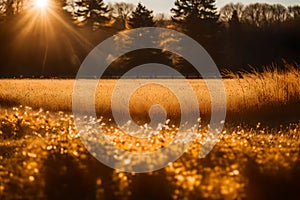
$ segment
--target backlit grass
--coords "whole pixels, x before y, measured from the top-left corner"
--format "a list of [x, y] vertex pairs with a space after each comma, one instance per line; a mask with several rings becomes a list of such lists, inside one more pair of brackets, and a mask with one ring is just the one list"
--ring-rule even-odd
[[[204, 158], [199, 158], [199, 152], [202, 148], [202, 143], [207, 133], [207, 121], [210, 116], [210, 96], [203, 80], [189, 80], [198, 99], [201, 115], [201, 123], [194, 125], [199, 127], [198, 133], [192, 144], [182, 157], [162, 170], [144, 174], [126, 173], [114, 170], [102, 164], [93, 157], [82, 143], [74, 124], [74, 118], [71, 111], [74, 80], [48, 80], [14, 79], [0, 80], [0, 199], [146, 199], [217, 199], [300, 199], [299, 187], [300, 169], [300, 126], [299, 122], [300, 104], [300, 70], [288, 65], [285, 70], [267, 69], [263, 72], [242, 73], [238, 75], [228, 72], [229, 79], [224, 80], [227, 98], [227, 116], [224, 130], [213, 150]], [[154, 151], [169, 144], [175, 138], [177, 127], [168, 122], [159, 133], [150, 138], [139, 140], [114, 127], [111, 111], [111, 96], [117, 80], [100, 80], [96, 96], [96, 109], [100, 121], [90, 121], [91, 127], [98, 125], [102, 127], [104, 135], [119, 148], [132, 152]], [[180, 110], [176, 98], [168, 89], [151, 84], [138, 89], [130, 99], [130, 113], [134, 121], [143, 124], [149, 121], [148, 110], [152, 104], [160, 103], [165, 109], [172, 122], [180, 117]], [[181, 88], [176, 80], [163, 80]], [[149, 159], [149, 166], [163, 158]], [[123, 159], [120, 154], [120, 163], [133, 161], [129, 158]], [[93, 138], [96, 143], [102, 144], [101, 136]], [[139, 80], [129, 79], [127, 83], [134, 83]], [[107, 150], [108, 158], [115, 153]], [[127, 109], [119, 105], [118, 110]]]
[[[275, 124], [298, 120], [300, 111], [300, 74], [299, 67], [293, 66], [287, 64], [287, 68], [281, 71], [274, 68], [267, 69], [261, 73], [254, 71], [251, 73], [242, 73], [238, 76], [230, 72], [226, 74], [233, 79], [223, 79], [227, 97], [227, 122], [238, 123], [244, 122], [255, 124], [260, 121], [271, 122]], [[71, 112], [72, 106], [72, 93], [74, 84], [74, 80], [59, 80], [53, 79], [49, 80], [11, 79], [6, 80], [0, 80], [0, 106], [5, 107], [24, 105], [37, 109], [42, 108], [46, 110]], [[176, 97], [169, 92], [168, 88], [160, 87], [155, 84], [151, 84], [138, 89], [132, 96], [130, 102], [130, 112], [134, 119], [147, 121], [149, 107], [154, 103], [158, 102], [163, 105], [167, 112], [174, 118], [180, 118], [180, 111]], [[108, 118], [112, 118], [111, 109], [111, 99], [114, 87], [118, 80], [100, 80], [96, 95], [96, 109], [99, 115]], [[189, 80], [190, 83], [198, 99], [202, 120], [206, 120], [210, 118], [210, 111], [211, 105], [210, 96], [205, 83], [203, 80]], [[163, 80], [179, 88], [181, 87], [177, 80]], [[129, 79], [128, 84], [133, 83], [139, 80]], [[127, 109], [120, 105], [117, 110]], [[155, 79], [150, 81], [155, 83]], [[123, 88], [125, 90], [131, 88]]]
[[[247, 197], [253, 199], [262, 199], [267, 195], [282, 195], [286, 192], [293, 197], [299, 196], [298, 188], [299, 184], [299, 170], [300, 124], [292, 124], [274, 129], [261, 127], [259, 123], [255, 128], [247, 127], [226, 127], [213, 151], [205, 158], [199, 160], [199, 151], [201, 147], [201, 133], [205, 133], [206, 127], [199, 129], [199, 136], [180, 159], [161, 170], [146, 174], [123, 173], [111, 169], [101, 164], [90, 155], [82, 144], [73, 123], [73, 116], [60, 112], [56, 114], [50, 112], [38, 111], [24, 107], [4, 110], [0, 118], [0, 195], [2, 199], [86, 199], [140, 199], [148, 194], [154, 198], [191, 199], [241, 199]], [[136, 144], [136, 140], [127, 138], [127, 142]], [[123, 137], [120, 133], [119, 140]], [[141, 145], [147, 147], [147, 143]]]

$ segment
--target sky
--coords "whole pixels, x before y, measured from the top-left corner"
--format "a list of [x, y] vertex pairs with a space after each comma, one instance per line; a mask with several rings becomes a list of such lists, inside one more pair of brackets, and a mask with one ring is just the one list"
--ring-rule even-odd
[[[175, 0], [103, 0], [106, 2], [126, 2], [136, 4], [139, 2], [140, 2], [146, 6], [148, 8], [155, 11], [153, 12], [155, 13], [169, 13], [171, 8], [175, 5], [174, 4]], [[216, 0], [216, 4], [218, 8], [220, 8], [226, 4], [230, 2], [235, 2], [233, 3], [240, 2], [246, 5], [251, 3], [258, 2], [262, 2], [271, 4], [275, 4], [279, 3], [286, 6], [291, 5], [295, 5], [300, 4], [299, 1], [300, 0]]]

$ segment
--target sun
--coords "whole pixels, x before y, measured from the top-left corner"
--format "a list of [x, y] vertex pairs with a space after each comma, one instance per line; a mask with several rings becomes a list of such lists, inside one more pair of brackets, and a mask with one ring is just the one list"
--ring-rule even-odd
[[35, 0], [35, 7], [39, 9], [46, 9], [48, 6], [48, 0]]

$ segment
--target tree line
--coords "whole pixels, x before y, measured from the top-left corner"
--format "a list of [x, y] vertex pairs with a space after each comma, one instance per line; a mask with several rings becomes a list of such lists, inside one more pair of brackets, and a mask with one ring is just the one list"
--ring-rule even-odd
[[[236, 17], [241, 23], [248, 24], [258, 27], [268, 26], [275, 23], [280, 23], [300, 19], [300, 5], [290, 6], [286, 7], [280, 4], [254, 3], [247, 5], [240, 3], [229, 3], [218, 10], [215, 4], [215, 0], [175, 0], [174, 5], [170, 12], [173, 22], [184, 21], [187, 25], [190, 23], [199, 25], [203, 20], [216, 19], [210, 22], [211, 23], [225, 24], [231, 21], [231, 19]], [[140, 3], [136, 6], [131, 3], [121, 2], [105, 4], [103, 0], [78, 0], [74, 1], [66, 0], [53, 0], [54, 3], [62, 7], [76, 20], [93, 26], [96, 24], [102, 24], [114, 19], [118, 19], [124, 23], [124, 28], [126, 28], [125, 24], [135, 18], [138, 19], [140, 26], [154, 26], [155, 24], [155, 20], [153, 20], [153, 11], [148, 9]], [[29, 9], [33, 5], [32, 0], [0, 0], [0, 16], [2, 21], [8, 17], [15, 16]], [[156, 21], [165, 20], [169, 19], [160, 13], [157, 20]], [[148, 24], [150, 19], [151, 24]]]
[[[64, 21], [73, 25], [80, 32], [80, 28], [86, 30], [85, 33], [89, 32], [86, 36], [94, 45], [105, 38], [103, 32], [112, 34], [127, 29], [156, 26], [174, 29], [185, 33], [200, 43], [210, 54], [219, 68], [235, 70], [249, 69], [251, 65], [258, 68], [274, 63], [279, 66], [283, 66], [283, 61], [294, 62], [300, 62], [300, 5], [286, 7], [279, 4], [254, 3], [247, 5], [239, 3], [230, 3], [217, 10], [215, 0], [175, 0], [174, 6], [170, 11], [170, 17], [164, 14], [153, 15], [153, 11], [140, 3], [138, 5], [122, 2], [111, 4], [105, 4], [103, 0], [78, 0], [74, 1], [56, 0], [51, 4], [56, 6], [56, 10], [61, 10], [64, 14]], [[112, 64], [111, 70], [106, 75], [120, 75], [135, 65], [148, 61], [140, 58], [148, 58], [148, 60], [171, 65], [186, 75], [195, 75], [195, 70], [185, 60], [169, 52], [163, 52], [156, 50], [134, 52], [124, 56]], [[29, 8], [28, 0], [0, 0], [0, 16], [1, 26], [7, 29], [9, 22], [20, 18]], [[75, 63], [66, 62], [61, 63], [48, 61], [53, 64], [48, 71], [53, 75], [66, 75], [53, 65], [70, 65], [72, 69], [66, 73], [72, 77], [76, 72], [81, 62], [88, 53], [88, 50], [78, 50], [80, 55], [79, 61]], [[6, 46], [5, 37], [13, 37], [13, 35], [7, 35], [0, 33], [2, 45]], [[10, 69], [4, 69], [2, 74], [9, 74]]]

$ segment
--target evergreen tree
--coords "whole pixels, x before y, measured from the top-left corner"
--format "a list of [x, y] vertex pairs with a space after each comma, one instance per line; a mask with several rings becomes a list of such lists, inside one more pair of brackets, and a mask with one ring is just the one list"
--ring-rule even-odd
[[170, 10], [173, 14], [172, 19], [176, 22], [181, 24], [184, 30], [192, 35], [198, 36], [200, 32], [204, 34], [211, 34], [216, 31], [216, 27], [219, 16], [217, 13], [217, 9], [215, 5], [215, 0], [175, 0], [175, 7]]
[[153, 11], [149, 10], [144, 6], [140, 3], [139, 3], [136, 8], [132, 13], [130, 17], [129, 16], [128, 25], [131, 28], [148, 27], [154, 26], [155, 24], [154, 20], [153, 19]]
[[232, 14], [232, 16], [230, 20], [229, 19], [229, 23], [231, 27], [235, 27], [239, 25], [240, 22], [239, 21], [238, 13], [237, 10], [234, 10]]
[[91, 0], [90, 3], [90, 18], [93, 22], [97, 22], [99, 23], [107, 21], [109, 19], [106, 16], [106, 15], [109, 11], [109, 10], [108, 6], [104, 4], [103, 0]]
[[75, 10], [73, 14], [78, 21], [84, 21], [91, 24], [91, 25], [95, 25], [95, 23], [101, 24], [102, 23], [106, 23], [104, 22], [108, 21], [108, 17], [106, 15], [108, 14], [109, 10], [108, 6], [104, 4], [103, 0], [80, 0], [75, 2], [76, 6], [75, 5]]

